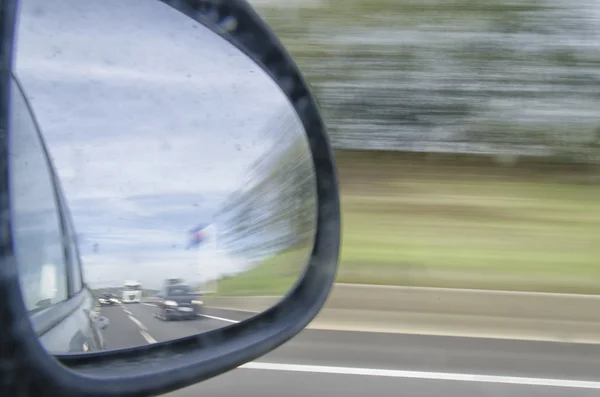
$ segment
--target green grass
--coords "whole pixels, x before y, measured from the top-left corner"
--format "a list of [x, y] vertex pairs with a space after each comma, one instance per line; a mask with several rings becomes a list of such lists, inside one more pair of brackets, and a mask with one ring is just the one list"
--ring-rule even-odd
[[390, 164], [390, 159], [354, 158], [351, 163], [343, 159], [339, 163], [341, 177], [346, 183], [342, 185], [343, 237], [339, 282], [472, 288], [487, 288], [576, 292], [600, 292], [600, 185], [561, 183], [547, 174], [533, 178], [526, 172], [520, 177], [495, 171], [493, 176], [480, 167], [475, 173], [464, 172], [464, 167], [452, 168], [447, 165], [420, 167], [413, 164], [402, 169], [399, 164]]
[[291, 289], [300, 276], [308, 259], [309, 250], [303, 249], [284, 251], [266, 260], [249, 271], [240, 274], [226, 279], [219, 280], [216, 295], [227, 296], [283, 296]]
[[[341, 182], [343, 223], [342, 250], [337, 282], [394, 285], [584, 293], [600, 293], [600, 186], [581, 182], [587, 180], [581, 170], [571, 166], [554, 168], [547, 164], [533, 166], [506, 168], [467, 158], [458, 161], [445, 157], [434, 163], [420, 159], [406, 160], [407, 154], [382, 154], [337, 152], [336, 156]], [[299, 276], [307, 257], [307, 251], [286, 252], [269, 259], [249, 272], [219, 282], [218, 295], [282, 295], [289, 291]]]

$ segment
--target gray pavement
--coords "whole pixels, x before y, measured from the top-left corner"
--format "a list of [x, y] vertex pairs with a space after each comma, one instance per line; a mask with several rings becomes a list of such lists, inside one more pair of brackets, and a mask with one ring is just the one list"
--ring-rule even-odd
[[[476, 290], [347, 284], [335, 283], [324, 308], [307, 328], [312, 329], [429, 335], [459, 336], [559, 342], [600, 343], [600, 317], [595, 315], [600, 303], [600, 296], [547, 293], [535, 293], [511, 291]], [[276, 303], [281, 297], [257, 296], [250, 297], [236, 296], [213, 296], [203, 299], [208, 306], [215, 307], [260, 312]]]
[[[172, 393], [166, 397], [202, 396], [340, 396], [449, 396], [593, 396], [600, 395], [600, 381], [600, 346], [596, 345], [440, 336], [317, 330], [306, 330], [286, 344], [256, 361], [260, 368], [241, 368], [205, 382]], [[207, 309], [206, 316], [197, 320], [164, 322], [154, 317], [155, 306], [147, 304], [133, 304], [122, 306], [102, 308], [102, 313], [111, 320], [105, 335], [108, 348], [119, 348], [167, 340], [191, 335], [244, 319], [249, 313], [212, 309]], [[545, 379], [552, 379], [558, 384], [550, 385]]]
[[221, 397], [241, 396], [272, 397], [363, 397], [367, 396], [380, 397], [430, 396], [451, 397], [589, 397], [598, 396], [598, 390], [571, 389], [565, 388], [451, 381], [392, 378], [369, 376], [360, 376], [302, 373], [283, 373], [268, 371], [239, 369], [204, 382], [169, 394], [168, 397], [187, 397], [198, 396]]

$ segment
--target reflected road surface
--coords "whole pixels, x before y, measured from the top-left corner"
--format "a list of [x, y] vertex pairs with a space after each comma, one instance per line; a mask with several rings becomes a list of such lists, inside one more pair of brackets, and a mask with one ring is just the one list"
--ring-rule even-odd
[[[287, 343], [244, 368], [240, 368], [207, 381], [166, 395], [167, 397], [216, 396], [280, 397], [307, 396], [395, 396], [520, 396], [586, 396], [600, 396], [600, 346], [579, 344], [452, 337], [316, 330], [306, 330]], [[104, 333], [108, 349], [115, 349], [151, 343], [187, 336], [242, 320], [250, 315], [243, 312], [206, 308], [204, 316], [196, 320], [164, 322], [154, 317], [155, 308], [150, 302], [101, 308], [102, 315], [109, 317], [110, 323]]]

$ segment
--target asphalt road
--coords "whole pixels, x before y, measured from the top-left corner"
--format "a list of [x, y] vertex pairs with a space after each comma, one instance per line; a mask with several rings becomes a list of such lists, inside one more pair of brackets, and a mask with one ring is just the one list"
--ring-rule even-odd
[[[507, 396], [600, 396], [600, 345], [592, 345], [489, 339], [336, 331], [306, 330], [285, 345], [256, 361], [236, 370], [197, 385], [169, 394], [168, 397], [188, 397], [200, 395], [209, 397], [241, 395], [251, 397], [286, 396], [333, 396], [337, 397], [360, 396]], [[183, 337], [245, 319], [247, 313], [213, 309], [207, 309], [205, 316], [196, 320], [164, 322], [152, 316], [155, 309], [151, 304], [133, 304], [103, 308], [102, 312], [111, 322], [105, 333], [108, 348], [114, 349]]]

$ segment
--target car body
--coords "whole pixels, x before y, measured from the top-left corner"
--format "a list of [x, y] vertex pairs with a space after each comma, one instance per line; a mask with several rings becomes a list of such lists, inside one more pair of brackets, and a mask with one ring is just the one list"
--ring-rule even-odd
[[194, 291], [191, 287], [185, 284], [179, 283], [180, 284], [165, 285], [157, 296], [156, 306], [157, 310], [155, 314], [159, 319], [166, 321], [177, 319], [197, 319], [202, 313], [202, 307], [203, 303], [199, 294]]
[[[104, 339], [101, 331], [108, 325], [108, 320], [96, 312], [97, 302], [83, 278], [80, 256], [76, 241], [76, 235], [63, 192], [31, 108], [15, 75], [11, 79], [11, 96], [12, 110], [10, 116], [13, 128], [10, 141], [11, 189], [11, 199], [16, 203], [11, 210], [13, 222], [14, 248], [22, 282], [29, 288], [24, 298], [34, 330], [45, 349], [55, 354], [71, 353], [104, 350]], [[36, 198], [42, 196], [47, 198], [43, 212], [35, 207]], [[55, 250], [55, 256], [50, 260], [44, 256], [51, 249]], [[45, 226], [36, 229], [37, 224]]]

